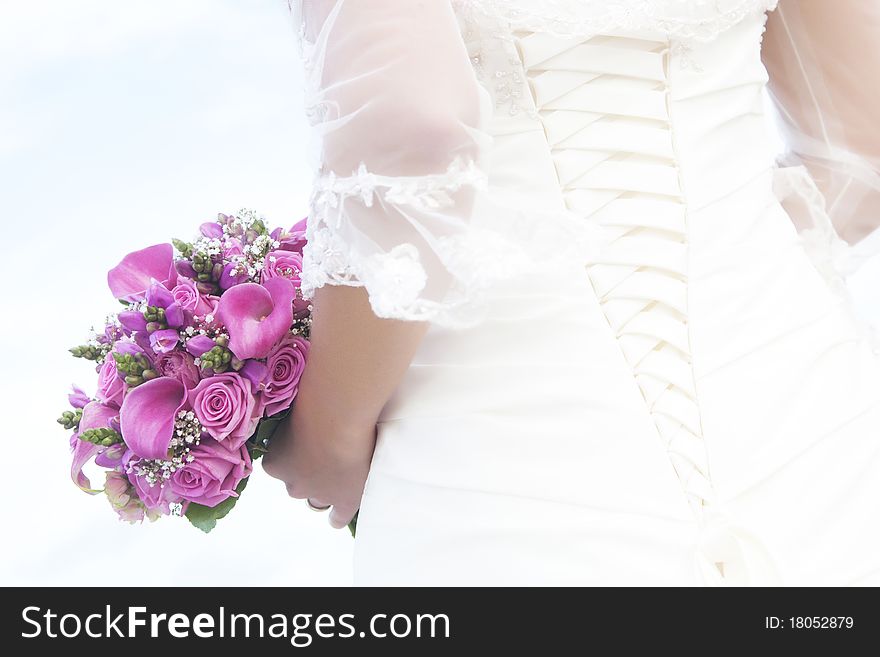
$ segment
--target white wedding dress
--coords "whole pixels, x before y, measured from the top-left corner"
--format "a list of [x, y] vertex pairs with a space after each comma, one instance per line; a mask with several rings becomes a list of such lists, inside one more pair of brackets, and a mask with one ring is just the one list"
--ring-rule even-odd
[[[365, 285], [378, 316], [432, 322], [410, 369], [380, 418], [377, 447], [361, 505], [354, 555], [357, 584], [566, 585], [847, 585], [880, 583], [880, 357], [868, 331], [852, 314], [841, 270], [876, 241], [880, 128], [864, 88], [833, 102], [825, 96], [876, 79], [878, 11], [853, 1], [781, 0], [762, 51], [769, 0], [423, 0], [306, 0], [295, 4], [308, 79], [307, 108], [321, 147], [302, 279], [307, 296], [323, 284]], [[776, 162], [764, 100], [768, 72], [791, 151], [783, 167]], [[834, 70], [849, 72], [835, 87]]]

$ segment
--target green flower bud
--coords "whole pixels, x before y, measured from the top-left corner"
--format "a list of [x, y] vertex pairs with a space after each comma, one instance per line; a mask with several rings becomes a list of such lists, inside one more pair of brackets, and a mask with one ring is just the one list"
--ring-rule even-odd
[[79, 439], [101, 446], [107, 447], [124, 442], [122, 436], [112, 428], [106, 427], [104, 428], [98, 428], [85, 431], [79, 435]]
[[172, 243], [175, 248], [180, 254], [184, 259], [188, 259], [192, 256], [192, 252], [193, 248], [191, 244], [179, 239], [172, 239]]
[[109, 351], [110, 347], [109, 345], [92, 345], [86, 344], [70, 348], [69, 351], [75, 358], [82, 358], [87, 360], [96, 361], [103, 359]]
[[218, 344], [208, 351], [203, 354], [200, 359], [202, 369], [211, 369], [216, 373], [222, 373], [226, 371], [230, 368], [230, 364], [233, 362], [234, 356], [230, 350], [224, 346]]
[[144, 319], [148, 322], [147, 327], [147, 331], [154, 331], [166, 329], [167, 327], [164, 308], [159, 307], [149, 306], [143, 312]]
[[192, 260], [192, 268], [198, 273], [204, 273], [209, 274], [214, 264], [209, 256], [202, 252], [193, 254]]
[[68, 410], [63, 412], [57, 421], [64, 429], [77, 431], [83, 414], [82, 409], [76, 409], [73, 411]]

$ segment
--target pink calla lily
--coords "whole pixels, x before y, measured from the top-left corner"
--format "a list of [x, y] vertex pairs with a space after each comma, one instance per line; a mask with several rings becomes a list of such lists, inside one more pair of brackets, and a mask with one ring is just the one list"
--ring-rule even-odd
[[[90, 494], [100, 493], [102, 489], [92, 489], [90, 479], [83, 473], [83, 467], [104, 448], [87, 441], [76, 438], [74, 446], [73, 459], [71, 467], [71, 477], [76, 485], [84, 491]], [[90, 429], [111, 427], [111, 421], [119, 415], [118, 409], [94, 401], [87, 404], [83, 409], [83, 414], [79, 424], [78, 435]]]
[[121, 431], [127, 444], [136, 455], [145, 459], [165, 459], [173, 436], [175, 417], [185, 402], [187, 394], [185, 386], [177, 379], [162, 377], [144, 383], [128, 391], [120, 411], [120, 419]]
[[254, 283], [244, 283], [231, 288], [221, 297], [218, 307], [218, 318], [225, 325], [229, 332], [229, 348], [238, 359], [264, 358], [281, 338], [289, 331], [293, 320], [293, 302], [296, 292], [294, 285], [287, 279], [280, 277], [267, 280], [261, 285]]
[[108, 285], [115, 298], [127, 301], [136, 301], [144, 298], [146, 292], [154, 281], [167, 282], [172, 278], [176, 279], [176, 271], [173, 265], [173, 248], [171, 244], [159, 244], [127, 254], [120, 263], [108, 272]]

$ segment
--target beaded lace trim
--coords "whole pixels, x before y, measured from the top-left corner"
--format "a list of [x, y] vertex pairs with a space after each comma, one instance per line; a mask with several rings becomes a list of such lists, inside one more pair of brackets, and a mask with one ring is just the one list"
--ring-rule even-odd
[[452, 162], [444, 173], [415, 176], [384, 176], [369, 172], [363, 162], [352, 176], [338, 177], [334, 173], [320, 174], [313, 187], [313, 206], [318, 207], [338, 208], [346, 198], [359, 197], [366, 207], [371, 207], [377, 195], [389, 203], [423, 209], [446, 207], [452, 204], [451, 194], [468, 185], [481, 188], [486, 186], [486, 176], [472, 160], [466, 164], [459, 158]]
[[[433, 210], [454, 205], [452, 194], [466, 186], [482, 189], [486, 186], [486, 175], [472, 162], [465, 163], [457, 158], [443, 174], [405, 177], [379, 175], [369, 172], [363, 163], [352, 176], [339, 177], [331, 173], [319, 175], [313, 187], [312, 210], [306, 229], [307, 244], [304, 248], [301, 280], [303, 298], [312, 298], [315, 290], [327, 283], [368, 288], [374, 311], [380, 316], [424, 320], [452, 310], [443, 304], [424, 299], [420, 296], [428, 280], [418, 248], [414, 244], [402, 243], [387, 251], [363, 253], [354, 248], [344, 233], [348, 219], [344, 210], [345, 201], [352, 199], [370, 208], [378, 201], [418, 211]], [[437, 238], [438, 247], [442, 247], [441, 260], [452, 260], [457, 250], [465, 246], [453, 237]]]
[[545, 0], [538, 2], [532, 0], [459, 0], [461, 5], [470, 6], [489, 16], [504, 19], [513, 30], [523, 30], [548, 33], [562, 37], [585, 36], [620, 30], [633, 31], [652, 31], [666, 34], [669, 38], [681, 41], [710, 41], [749, 16], [759, 15], [775, 8], [779, 0]]

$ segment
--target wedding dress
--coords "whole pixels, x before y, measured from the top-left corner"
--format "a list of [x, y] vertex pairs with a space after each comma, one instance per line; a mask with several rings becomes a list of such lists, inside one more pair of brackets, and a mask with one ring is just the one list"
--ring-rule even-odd
[[[307, 297], [323, 284], [365, 286], [377, 316], [430, 322], [429, 331], [404, 379], [380, 417], [376, 450], [363, 498], [354, 548], [357, 584], [834, 585], [880, 583], [880, 357], [870, 333], [852, 314], [843, 275], [874, 244], [880, 213], [880, 132], [875, 123], [880, 11], [871, 2], [770, 0], [376, 0], [305, 0], [295, 4], [307, 79], [306, 106], [318, 140], [319, 161], [301, 277]], [[791, 152], [777, 163], [764, 100], [769, 68], [772, 93]]]

